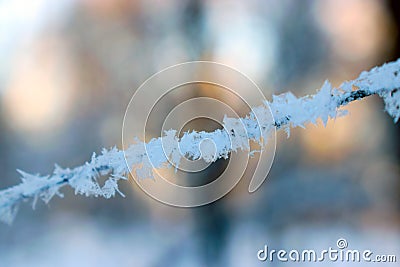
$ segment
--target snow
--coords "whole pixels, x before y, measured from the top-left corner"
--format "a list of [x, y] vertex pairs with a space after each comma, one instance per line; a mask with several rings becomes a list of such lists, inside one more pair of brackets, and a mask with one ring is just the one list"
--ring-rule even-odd
[[[244, 118], [240, 119], [225, 117], [223, 121], [224, 129], [218, 129], [213, 132], [199, 131], [187, 132], [179, 139], [175, 130], [166, 131], [162, 137], [155, 138], [146, 143], [137, 139], [125, 152], [114, 147], [108, 150], [104, 148], [100, 155], [93, 154], [91, 160], [83, 165], [72, 169], [63, 169], [56, 165], [53, 174], [47, 176], [33, 175], [20, 171], [22, 182], [16, 186], [0, 191], [0, 220], [7, 223], [11, 223], [16, 215], [20, 202], [30, 200], [35, 204], [37, 199], [41, 199], [46, 203], [56, 195], [63, 197], [59, 191], [63, 186], [68, 185], [74, 189], [76, 194], [90, 196], [110, 198], [117, 193], [123, 196], [118, 187], [118, 182], [129, 174], [130, 166], [137, 179], [152, 178], [154, 168], [173, 167], [177, 168], [182, 157], [197, 159], [203, 158], [207, 162], [213, 162], [220, 158], [228, 158], [230, 153], [239, 150], [250, 151], [249, 141], [253, 141], [264, 147], [273, 129], [284, 129], [289, 136], [291, 127], [304, 127], [309, 123], [316, 124], [319, 119], [326, 125], [329, 118], [345, 115], [344, 111], [338, 111], [338, 108], [358, 99], [371, 95], [378, 95], [384, 99], [386, 112], [397, 122], [400, 117], [399, 107], [400, 103], [400, 75], [400, 59], [395, 61], [362, 73], [356, 80], [345, 82], [337, 88], [333, 88], [327, 80], [315, 95], [298, 98], [290, 92], [277, 96], [273, 96], [272, 102], [266, 102], [261, 106], [253, 107], [251, 112]], [[105, 175], [109, 177], [102, 187], [99, 183], [98, 178]]]

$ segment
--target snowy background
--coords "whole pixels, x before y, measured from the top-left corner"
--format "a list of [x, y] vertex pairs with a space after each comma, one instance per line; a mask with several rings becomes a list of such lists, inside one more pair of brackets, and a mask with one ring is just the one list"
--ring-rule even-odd
[[[25, 1], [0, 1], [0, 150], [0, 189], [19, 183], [17, 168], [33, 173], [51, 174], [55, 162], [64, 167], [75, 167], [90, 159], [92, 152], [100, 152], [102, 147], [121, 146], [121, 130], [123, 114], [133, 91], [149, 76], [167, 66], [191, 60], [212, 60], [230, 65], [244, 72], [256, 82], [267, 97], [290, 90], [297, 96], [314, 93], [327, 78], [335, 85], [358, 76], [359, 72], [400, 57], [399, 41], [400, 11], [397, 1], [348, 0], [310, 1], [281, 0], [261, 1], [209, 1], [47, 0]], [[39, 202], [34, 212], [29, 204], [23, 205], [12, 226], [0, 224], [0, 266], [261, 266], [266, 264], [257, 261], [256, 252], [266, 244], [274, 248], [323, 249], [335, 245], [337, 238], [346, 237], [350, 248], [370, 249], [377, 253], [400, 255], [399, 159], [400, 153], [399, 128], [383, 110], [383, 102], [375, 96], [349, 105], [350, 115], [330, 121], [327, 126], [310, 126], [306, 129], [294, 129], [289, 140], [283, 132], [279, 132], [276, 157], [266, 183], [253, 195], [247, 193], [248, 180], [244, 180], [229, 194], [217, 203], [194, 209], [182, 209], [165, 206], [149, 198], [134, 185], [126, 182], [120, 186], [127, 198], [118, 197], [108, 200], [76, 196], [66, 187], [64, 199], [54, 198], [48, 206]], [[326, 263], [332, 267], [344, 263]]]

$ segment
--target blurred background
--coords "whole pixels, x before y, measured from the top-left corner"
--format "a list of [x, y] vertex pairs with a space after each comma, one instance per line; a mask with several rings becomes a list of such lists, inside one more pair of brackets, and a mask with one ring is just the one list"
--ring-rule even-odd
[[[291, 91], [298, 96], [313, 94], [327, 78], [335, 85], [356, 77], [362, 71], [399, 57], [400, 6], [399, 1], [349, 0], [306, 1], [286, 0], [251, 1], [71, 0], [0, 1], [0, 189], [19, 183], [18, 168], [28, 172], [46, 174], [51, 173], [55, 162], [64, 167], [80, 166], [103, 147], [121, 146], [121, 127], [125, 109], [134, 91], [150, 76], [168, 66], [191, 60], [210, 60], [230, 65], [245, 73], [257, 83], [269, 100], [273, 94]], [[267, 264], [258, 262], [256, 252], [266, 244], [273, 249], [325, 249], [336, 244], [338, 238], [345, 237], [351, 249], [370, 249], [377, 253], [400, 255], [399, 162], [400, 158], [399, 128], [383, 110], [383, 103], [378, 97], [371, 97], [347, 107], [351, 115], [330, 121], [327, 127], [310, 125], [305, 129], [294, 129], [289, 140], [283, 132], [278, 133], [276, 157], [267, 180], [255, 194], [247, 194], [248, 180], [242, 180], [236, 188], [221, 200], [201, 208], [183, 209], [166, 206], [148, 197], [134, 185], [127, 182], [120, 184], [126, 198], [118, 197], [108, 200], [77, 196], [68, 188], [64, 188], [65, 199], [55, 198], [47, 205], [40, 203], [34, 212], [29, 204], [23, 204], [12, 226], [0, 225], [0, 266], [257, 266]], [[281, 266], [278, 261], [268, 266]], [[344, 264], [326, 262], [330, 266]]]

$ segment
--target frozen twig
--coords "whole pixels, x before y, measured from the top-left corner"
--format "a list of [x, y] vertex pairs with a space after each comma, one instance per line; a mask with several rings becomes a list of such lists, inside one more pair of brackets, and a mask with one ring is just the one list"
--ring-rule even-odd
[[[171, 166], [170, 162], [178, 166], [182, 156], [177, 147], [177, 142], [183, 154], [194, 159], [202, 158], [209, 163], [221, 158], [227, 158], [229, 153], [239, 150], [249, 150], [249, 140], [255, 141], [263, 147], [272, 129], [284, 129], [289, 136], [291, 127], [303, 127], [310, 122], [314, 124], [320, 119], [326, 125], [328, 119], [343, 115], [345, 111], [337, 109], [352, 102], [371, 95], [378, 95], [384, 100], [386, 112], [393, 117], [395, 123], [400, 119], [400, 60], [395, 61], [362, 73], [357, 79], [345, 82], [337, 88], [332, 88], [331, 84], [326, 81], [320, 90], [314, 95], [297, 98], [291, 92], [273, 97], [272, 102], [266, 102], [263, 106], [254, 107], [249, 115], [241, 119], [224, 117], [224, 130], [220, 129], [210, 132], [186, 132], [182, 138], [178, 138], [174, 130], [167, 131], [163, 137], [153, 139], [146, 144], [138, 140], [125, 151], [120, 150], [115, 147], [109, 150], [103, 149], [102, 154], [98, 155], [93, 154], [91, 160], [83, 165], [72, 169], [63, 169], [57, 166], [52, 174], [48, 176], [33, 175], [20, 171], [22, 182], [16, 186], [0, 191], [0, 220], [7, 223], [12, 223], [21, 202], [31, 200], [34, 206], [38, 198], [47, 203], [55, 195], [63, 196], [59, 190], [66, 185], [72, 187], [76, 194], [82, 194], [88, 196], [101, 196], [107, 198], [114, 196], [116, 192], [123, 196], [118, 187], [118, 182], [129, 174], [128, 166], [132, 166], [137, 178], [143, 178], [152, 177], [152, 169]], [[217, 146], [217, 153], [200, 153], [199, 145], [203, 139], [212, 139]], [[102, 187], [98, 182], [98, 176], [109, 176]], [[268, 105], [274, 118], [271, 120]]]

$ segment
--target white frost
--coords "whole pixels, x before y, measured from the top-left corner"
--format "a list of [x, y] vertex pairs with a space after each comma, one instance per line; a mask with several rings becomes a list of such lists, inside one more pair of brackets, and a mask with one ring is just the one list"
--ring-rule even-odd
[[[129, 174], [128, 165], [133, 167], [134, 173], [138, 179], [149, 178], [153, 177], [153, 168], [172, 167], [171, 163], [177, 167], [183, 156], [198, 159], [202, 157], [208, 162], [215, 161], [219, 158], [228, 158], [230, 153], [239, 150], [249, 150], [249, 142], [253, 141], [264, 147], [268, 136], [273, 128], [284, 129], [289, 136], [291, 127], [304, 127], [309, 123], [315, 124], [320, 119], [325, 125], [329, 119], [346, 113], [338, 113], [338, 108], [358, 99], [375, 94], [383, 98], [386, 112], [397, 122], [400, 117], [399, 105], [400, 101], [400, 60], [375, 68], [368, 72], [363, 72], [357, 79], [343, 83], [339, 88], [333, 88], [327, 80], [320, 90], [314, 95], [298, 98], [289, 92], [272, 98], [272, 102], [266, 102], [263, 106], [254, 107], [249, 115], [244, 118], [238, 119], [225, 117], [223, 121], [224, 129], [211, 132], [187, 132], [179, 140], [174, 129], [166, 132], [163, 137], [155, 138], [148, 143], [144, 143], [138, 140], [125, 151], [126, 163], [123, 152], [115, 147], [109, 150], [104, 149], [100, 155], [93, 154], [91, 160], [83, 165], [72, 169], [56, 166], [52, 175], [48, 176], [33, 175], [20, 171], [22, 182], [16, 186], [0, 191], [0, 220], [7, 223], [11, 223], [17, 212], [19, 204], [23, 201], [32, 200], [34, 205], [37, 199], [41, 199], [47, 203], [55, 195], [63, 196], [59, 191], [63, 186], [68, 185], [74, 189], [76, 194], [82, 194], [86, 196], [101, 196], [107, 198], [113, 197], [117, 193], [123, 196], [118, 187], [118, 182]], [[205, 147], [204, 151], [200, 151], [200, 144], [207, 139], [213, 143], [215, 147]], [[104, 185], [100, 185], [97, 179], [101, 176], [109, 176]], [[268, 106], [271, 110], [274, 118], [270, 118]]]

